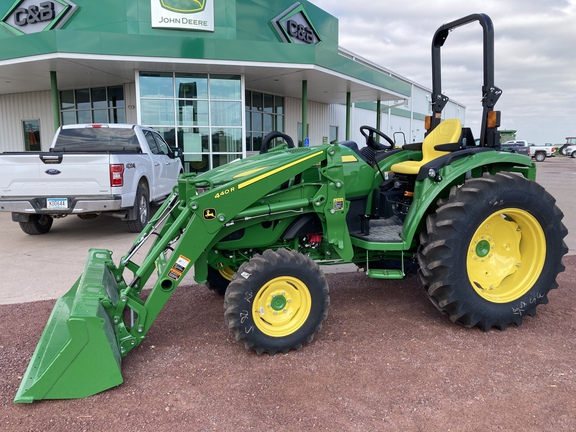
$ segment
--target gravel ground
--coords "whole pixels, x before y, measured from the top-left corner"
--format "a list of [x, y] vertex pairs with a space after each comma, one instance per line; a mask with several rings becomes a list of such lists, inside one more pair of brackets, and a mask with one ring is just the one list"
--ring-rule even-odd
[[241, 344], [235, 342], [224, 324], [222, 299], [199, 284], [179, 287], [150, 331], [148, 339], [125, 359], [122, 369], [125, 381], [121, 386], [82, 400], [42, 401], [25, 406], [11, 402], [55, 301], [51, 300], [0, 306], [0, 370], [0, 431], [102, 431], [111, 429], [132, 431], [237, 430], [296, 431], [309, 430], [472, 431], [576, 431], [576, 308], [574, 300], [576, 255], [563, 258], [567, 270], [558, 277], [560, 288], [549, 293], [550, 304], [540, 306], [536, 318], [527, 317], [522, 326], [486, 332], [455, 326], [428, 301], [417, 277], [401, 281], [368, 280], [361, 272], [327, 274], [331, 298], [329, 317], [313, 343], [287, 355], [261, 356], [246, 352]]

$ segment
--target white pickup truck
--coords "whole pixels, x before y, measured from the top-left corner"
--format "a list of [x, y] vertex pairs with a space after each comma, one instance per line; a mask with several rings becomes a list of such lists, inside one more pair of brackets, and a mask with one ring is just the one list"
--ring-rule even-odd
[[183, 171], [178, 150], [170, 148], [159, 133], [153, 129], [137, 125], [121, 124], [78, 124], [62, 126], [58, 129], [48, 152], [7, 152], [0, 154], [0, 211], [12, 212], [12, 220], [19, 223], [22, 230], [28, 234], [46, 234], [52, 226], [53, 219], [75, 214], [83, 219], [91, 219], [100, 214], [108, 214], [125, 220], [131, 232], [140, 232], [149, 220], [151, 203], [160, 201], [170, 194], [177, 181], [179, 174]]
[[529, 145], [530, 152], [530, 156], [538, 162], [542, 162], [548, 157], [554, 157], [556, 153], [558, 146], [550, 145], [539, 146], [535, 145]]
[[511, 140], [503, 143], [501, 145], [503, 149], [508, 149], [508, 151], [516, 152], [521, 154], [525, 154], [536, 160], [538, 162], [542, 162], [548, 157], [554, 157], [557, 150], [557, 146], [550, 145], [538, 146], [531, 144], [524, 140]]

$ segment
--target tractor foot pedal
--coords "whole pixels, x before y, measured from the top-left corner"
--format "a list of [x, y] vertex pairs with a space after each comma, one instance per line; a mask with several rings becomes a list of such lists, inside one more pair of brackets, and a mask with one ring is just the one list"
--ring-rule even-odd
[[404, 278], [404, 272], [400, 269], [369, 269], [366, 273], [368, 277], [378, 279], [398, 280]]

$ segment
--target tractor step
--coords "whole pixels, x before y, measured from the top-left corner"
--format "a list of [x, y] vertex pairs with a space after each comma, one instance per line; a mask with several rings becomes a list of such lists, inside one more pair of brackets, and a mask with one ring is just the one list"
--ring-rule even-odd
[[366, 273], [368, 277], [378, 279], [398, 280], [404, 278], [404, 272], [400, 269], [369, 269]]
[[403, 226], [402, 221], [397, 217], [395, 216], [391, 218], [381, 219], [373, 219], [366, 221], [368, 227], [367, 234], [364, 232], [350, 232], [351, 236], [370, 242], [374, 242], [378, 243], [385, 242], [401, 242], [403, 237], [401, 237]]

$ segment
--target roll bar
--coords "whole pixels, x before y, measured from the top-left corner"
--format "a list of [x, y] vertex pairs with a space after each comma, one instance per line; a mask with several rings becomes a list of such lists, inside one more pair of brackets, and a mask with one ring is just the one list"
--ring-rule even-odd
[[433, 113], [431, 131], [441, 122], [441, 113], [449, 99], [449, 98], [442, 94], [441, 69], [441, 48], [444, 44], [450, 32], [454, 29], [473, 22], [479, 22], [483, 29], [483, 71], [482, 102], [483, 110], [480, 137], [481, 146], [494, 147], [499, 146], [499, 134], [496, 128], [488, 128], [488, 113], [494, 111], [494, 107], [502, 93], [501, 89], [495, 86], [494, 81], [494, 30], [491, 18], [485, 14], [480, 13], [467, 16], [441, 26], [434, 35], [432, 43], [432, 109]]

